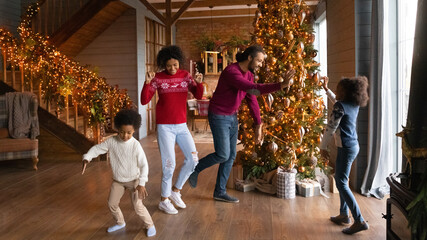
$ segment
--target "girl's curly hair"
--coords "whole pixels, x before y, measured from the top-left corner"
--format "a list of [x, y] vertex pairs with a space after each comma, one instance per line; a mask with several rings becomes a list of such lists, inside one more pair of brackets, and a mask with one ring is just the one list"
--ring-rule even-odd
[[180, 65], [182, 65], [184, 60], [184, 55], [180, 47], [179, 47], [175, 45], [170, 45], [172, 46], [166, 46], [164, 47], [158, 52], [157, 57], [157, 66], [161, 69], [165, 69], [166, 65], [166, 62], [171, 59], [175, 59], [179, 61]]
[[139, 113], [134, 110], [128, 109], [123, 109], [118, 112], [114, 118], [114, 122], [115, 126], [116, 129], [120, 129], [123, 125], [131, 125], [133, 126], [135, 131], [140, 128], [141, 124], [141, 117]]
[[351, 102], [362, 107], [366, 106], [368, 102], [369, 98], [368, 93], [368, 79], [364, 76], [356, 76], [358, 77], [348, 78], [344, 78], [340, 80], [337, 86], [337, 92], [338, 92], [342, 93], [340, 95], [342, 99], [338, 100], [349, 102]]

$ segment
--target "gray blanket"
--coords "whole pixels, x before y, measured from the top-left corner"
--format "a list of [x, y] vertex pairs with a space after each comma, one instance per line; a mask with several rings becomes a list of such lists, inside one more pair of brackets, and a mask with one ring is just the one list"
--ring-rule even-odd
[[27, 92], [10, 92], [6, 94], [6, 108], [8, 116], [8, 123], [9, 135], [13, 138], [28, 138], [35, 139], [39, 134], [39, 125], [37, 113], [38, 105], [37, 101], [37, 97], [35, 94]]

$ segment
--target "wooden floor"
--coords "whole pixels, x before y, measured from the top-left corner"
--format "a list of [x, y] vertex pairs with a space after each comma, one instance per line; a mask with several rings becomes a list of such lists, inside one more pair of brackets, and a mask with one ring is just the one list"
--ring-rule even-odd
[[[186, 184], [182, 191], [183, 198], [187, 205], [187, 209], [179, 210], [178, 215], [166, 215], [157, 208], [160, 196], [161, 167], [159, 151], [152, 135], [141, 141], [150, 165], [149, 181], [146, 185], [150, 195], [144, 202], [152, 216], [157, 229], [157, 236], [150, 239], [222, 239], [371, 239], [386, 239], [386, 221], [380, 217], [385, 213], [386, 201], [368, 198], [355, 194], [363, 215], [370, 225], [370, 230], [349, 237], [341, 233], [342, 227], [332, 224], [327, 218], [338, 213], [339, 201], [339, 194], [334, 194], [328, 199], [321, 196], [306, 198], [298, 196], [291, 200], [286, 200], [254, 191], [245, 193], [229, 190], [230, 194], [239, 198], [241, 203], [235, 204], [217, 202], [212, 199], [217, 167], [205, 170], [199, 177], [199, 186], [193, 190]], [[32, 170], [30, 161], [0, 161], [0, 239], [97, 239], [147, 239], [140, 221], [133, 212], [128, 193], [122, 198], [121, 205], [127, 224], [126, 229], [112, 234], [106, 233], [106, 228], [114, 223], [107, 207], [107, 199], [111, 182], [111, 172], [106, 162], [94, 162], [89, 165], [85, 175], [81, 175], [81, 163], [79, 158], [73, 160], [58, 151], [55, 161], [40, 159], [38, 172]], [[213, 150], [213, 144], [197, 144], [199, 155], [204, 156]], [[177, 159], [180, 164], [183, 158], [181, 152], [177, 150]]]

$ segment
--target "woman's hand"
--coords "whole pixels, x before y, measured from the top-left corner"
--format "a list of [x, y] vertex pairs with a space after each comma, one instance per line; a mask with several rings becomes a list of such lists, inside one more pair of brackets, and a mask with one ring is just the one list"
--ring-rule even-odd
[[197, 72], [195, 75], [195, 77], [194, 77], [196, 82], [199, 83], [201, 83], [203, 79], [203, 74]]
[[329, 78], [327, 76], [323, 76], [322, 78], [321, 76], [321, 80], [323, 80], [322, 82], [322, 86], [325, 91], [328, 91], [328, 86]]
[[281, 84], [281, 88], [284, 89], [282, 88], [290, 87], [293, 83], [293, 78], [296, 72], [294, 69], [291, 69], [286, 72], [287, 73], [282, 74], [282, 76], [284, 80]]
[[82, 176], [84, 174], [86, 167], [89, 162], [88, 160], [83, 160], [82, 165]]
[[154, 78], [155, 74], [155, 72], [149, 71], [146, 73], [146, 84], [150, 84], [151, 80]]
[[136, 190], [138, 193], [138, 198], [142, 199], [143, 200], [148, 196], [148, 192], [147, 192], [145, 187], [143, 186], [138, 185], [136, 188]]

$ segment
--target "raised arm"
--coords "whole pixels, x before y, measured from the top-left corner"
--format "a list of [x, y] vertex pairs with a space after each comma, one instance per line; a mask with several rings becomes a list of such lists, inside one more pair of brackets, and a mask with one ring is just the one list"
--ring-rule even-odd
[[326, 76], [325, 76], [320, 79], [324, 82], [322, 82], [322, 86], [326, 93], [329, 100], [334, 104], [336, 103], [336, 97], [335, 95], [328, 87], [329, 78]]
[[143, 88], [141, 92], [141, 104], [144, 105], [145, 105], [150, 102], [157, 89], [157, 81], [154, 72], [147, 72], [146, 75], [146, 80], [144, 84]]
[[249, 81], [242, 76], [239, 72], [235, 72], [229, 71], [231, 72], [223, 73], [229, 75], [227, 76], [226, 76], [228, 83], [232, 85], [235, 88], [249, 93], [250, 94], [255, 95], [259, 95], [277, 91], [281, 89], [282, 85], [281, 83], [275, 83], [259, 84], [252, 82], [254, 81]]
[[203, 76], [201, 73], [196, 73], [195, 76], [195, 80], [192, 78], [190, 74], [188, 74], [189, 90], [194, 96], [197, 99], [202, 99], [203, 97], [203, 92], [204, 90], [202, 82]]

